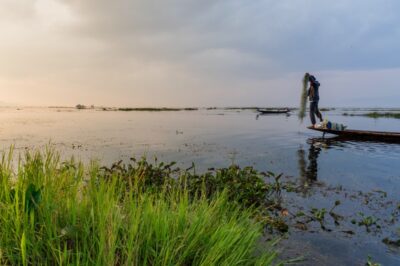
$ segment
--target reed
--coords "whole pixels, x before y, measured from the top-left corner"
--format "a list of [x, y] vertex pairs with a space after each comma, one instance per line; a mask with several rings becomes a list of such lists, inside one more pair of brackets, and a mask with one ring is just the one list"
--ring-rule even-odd
[[262, 246], [259, 241], [263, 230], [262, 225], [253, 219], [253, 208], [243, 208], [238, 202], [230, 200], [229, 194], [225, 189], [208, 197], [204, 191], [199, 191], [198, 196], [193, 196], [184, 184], [172, 188], [167, 181], [157, 187], [145, 185], [146, 172], [140, 171], [132, 172], [131, 178], [122, 180], [119, 172], [102, 170], [96, 162], [86, 165], [73, 160], [61, 161], [59, 154], [50, 149], [43, 152], [28, 152], [20, 157], [17, 164], [13, 164], [13, 151], [3, 154], [0, 167], [0, 264], [5, 265], [271, 265], [277, 254], [270, 248], [258, 249]]

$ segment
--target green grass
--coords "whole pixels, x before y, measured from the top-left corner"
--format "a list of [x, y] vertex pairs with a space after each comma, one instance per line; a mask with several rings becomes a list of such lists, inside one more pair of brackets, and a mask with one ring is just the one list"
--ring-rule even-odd
[[[255, 188], [245, 187], [248, 181], [257, 181], [254, 171], [250, 169], [229, 168], [216, 171], [214, 175], [209, 173], [202, 176], [191, 174], [187, 171], [181, 172], [168, 165], [162, 163], [153, 165], [144, 160], [126, 166], [119, 163], [109, 168], [101, 168], [95, 163], [84, 165], [73, 160], [61, 162], [58, 154], [51, 150], [43, 152], [28, 152], [20, 158], [18, 164], [14, 165], [12, 152], [3, 155], [0, 167], [0, 265], [271, 265], [277, 255], [270, 247], [259, 244], [264, 225], [254, 220], [257, 203], [261, 204], [266, 196], [258, 195], [258, 191], [264, 191], [261, 182], [255, 182]], [[215, 179], [223, 177], [227, 180], [235, 180], [237, 192], [243, 192], [238, 196], [231, 190], [223, 188]]]

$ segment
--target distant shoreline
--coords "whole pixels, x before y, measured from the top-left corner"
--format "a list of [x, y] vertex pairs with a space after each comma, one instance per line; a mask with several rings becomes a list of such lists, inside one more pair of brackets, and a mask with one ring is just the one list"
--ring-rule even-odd
[[[271, 110], [282, 109], [287, 108], [294, 111], [298, 111], [298, 107], [278, 106], [243, 106], [207, 107], [140, 107], [123, 107], [101, 106], [89, 105], [65, 106], [59, 105], [61, 106], [53, 105], [47, 106], [11, 105], [7, 106], [5, 105], [0, 107], [4, 109], [9, 108], [15, 108], [19, 109], [28, 108], [37, 108], [60, 109], [70, 109], [87, 110], [110, 111], [158, 111], [156, 112], [165, 111], [189, 111], [212, 110], [225, 110], [229, 111], [248, 110], [259, 110], [257, 109]], [[400, 111], [400, 107], [322, 107], [319, 109], [323, 112], [338, 110], [345, 111], [343, 112], [360, 111], [378, 112], [381, 111]]]

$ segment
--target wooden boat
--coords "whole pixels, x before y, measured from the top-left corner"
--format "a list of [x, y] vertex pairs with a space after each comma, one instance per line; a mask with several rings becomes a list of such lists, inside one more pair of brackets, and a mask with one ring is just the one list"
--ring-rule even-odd
[[257, 109], [258, 112], [262, 114], [286, 114], [290, 112], [290, 109]]
[[374, 131], [356, 130], [348, 129], [340, 131], [338, 130], [334, 130], [322, 128], [315, 128], [311, 126], [307, 128], [309, 129], [322, 132], [325, 133], [323, 134], [327, 133], [336, 135], [342, 138], [349, 139], [355, 139], [377, 141], [383, 141], [400, 142], [400, 132], [392, 132]]

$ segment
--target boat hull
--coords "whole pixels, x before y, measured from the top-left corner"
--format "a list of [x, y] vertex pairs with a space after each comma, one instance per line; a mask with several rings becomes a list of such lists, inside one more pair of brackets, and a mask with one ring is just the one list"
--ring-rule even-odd
[[262, 114], [286, 114], [290, 112], [291, 111], [286, 109], [284, 110], [264, 110], [258, 109], [257, 111]]
[[341, 131], [328, 129], [318, 128], [308, 127], [308, 129], [336, 135], [347, 139], [354, 139], [371, 140], [400, 142], [400, 132], [392, 132], [374, 131], [354, 130], [348, 129]]

